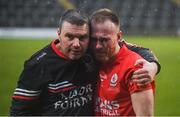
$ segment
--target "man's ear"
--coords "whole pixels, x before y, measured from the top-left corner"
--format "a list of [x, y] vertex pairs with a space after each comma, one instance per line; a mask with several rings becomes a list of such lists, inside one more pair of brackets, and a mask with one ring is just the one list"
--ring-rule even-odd
[[58, 27], [57, 32], [59, 39], [60, 37], [60, 31]]
[[118, 39], [119, 42], [122, 38], [122, 31], [120, 31], [117, 33]]

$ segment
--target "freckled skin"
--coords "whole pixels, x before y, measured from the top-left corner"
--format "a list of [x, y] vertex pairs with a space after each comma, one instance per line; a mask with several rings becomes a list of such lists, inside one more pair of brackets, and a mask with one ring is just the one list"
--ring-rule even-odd
[[[102, 23], [92, 23], [92, 31], [91, 35], [92, 39], [92, 46], [91, 46], [94, 52], [95, 56], [96, 59], [101, 62], [105, 62], [111, 59], [117, 52], [118, 54], [119, 48], [118, 41], [120, 38], [119, 28], [113, 23], [110, 21], [108, 20]], [[101, 40], [102, 42], [98, 41]]]

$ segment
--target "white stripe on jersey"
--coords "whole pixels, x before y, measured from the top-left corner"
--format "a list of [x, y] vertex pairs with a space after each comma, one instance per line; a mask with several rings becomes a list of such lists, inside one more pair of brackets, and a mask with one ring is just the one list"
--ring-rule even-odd
[[49, 84], [49, 86], [54, 87], [68, 83], [68, 81], [64, 81], [56, 84]]
[[56, 90], [57, 89], [64, 88], [70, 86], [72, 86], [72, 83], [68, 83], [70, 84], [66, 84], [56, 87], [47, 87], [50, 89]]
[[40, 89], [39, 91], [27, 90], [19, 88], [17, 88], [16, 87], [15, 92], [21, 92], [30, 93], [34, 93], [35, 94], [40, 92]]
[[18, 95], [27, 96], [37, 96], [41, 93], [34, 94], [31, 94], [19, 92], [14, 92], [14, 95]]

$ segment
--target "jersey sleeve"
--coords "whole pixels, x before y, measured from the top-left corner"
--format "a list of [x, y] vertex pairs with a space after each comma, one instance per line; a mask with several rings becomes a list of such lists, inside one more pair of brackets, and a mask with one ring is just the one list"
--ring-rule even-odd
[[158, 74], [160, 72], [161, 68], [161, 66], [159, 62], [158, 61], [157, 57], [155, 55], [150, 49], [142, 47], [128, 43], [124, 41], [125, 44], [127, 48], [131, 50], [132, 51], [136, 52], [138, 54], [146, 60], [150, 62], [155, 62], [157, 64], [158, 68], [158, 70], [156, 74]]
[[134, 71], [135, 71], [141, 68], [143, 66], [140, 65], [138, 65], [133, 68], [128, 69], [125, 75], [125, 83], [127, 87], [129, 92], [130, 92], [130, 94], [137, 92], [145, 91], [146, 90], [153, 89], [154, 91], [154, 80], [152, 83], [148, 83], [148, 84], [142, 86], [138, 86], [137, 83], [133, 82], [131, 78]]
[[42, 83], [43, 79], [44, 71], [41, 66], [41, 65], [35, 63], [29, 62], [25, 62], [24, 67], [24, 69], [21, 74], [15, 90], [12, 97], [12, 103], [10, 109], [10, 114], [11, 116], [28, 115], [36, 115], [39, 100], [38, 102], [38, 100], [40, 96], [43, 82]]

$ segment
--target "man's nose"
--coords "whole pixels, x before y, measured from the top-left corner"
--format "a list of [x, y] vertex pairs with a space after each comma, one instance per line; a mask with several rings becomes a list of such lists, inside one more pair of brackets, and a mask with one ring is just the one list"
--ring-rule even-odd
[[80, 46], [80, 42], [78, 38], [75, 38], [73, 42], [73, 46], [75, 47], [79, 47]]
[[95, 48], [98, 49], [102, 48], [102, 43], [99, 41], [97, 41], [95, 45]]

